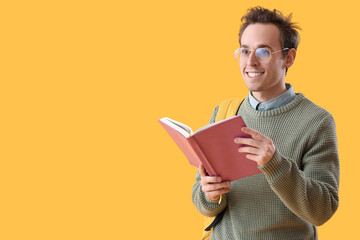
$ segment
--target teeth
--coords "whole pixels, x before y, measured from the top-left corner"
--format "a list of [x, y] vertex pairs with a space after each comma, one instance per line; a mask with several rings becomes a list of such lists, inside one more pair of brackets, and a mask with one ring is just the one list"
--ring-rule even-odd
[[255, 77], [260, 75], [263, 73], [254, 73], [248, 72], [248, 75], [251, 77]]

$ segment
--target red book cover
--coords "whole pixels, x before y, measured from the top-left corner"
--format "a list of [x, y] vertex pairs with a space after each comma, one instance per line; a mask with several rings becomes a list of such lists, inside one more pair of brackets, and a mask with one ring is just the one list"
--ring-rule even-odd
[[[238, 149], [241, 145], [233, 143], [236, 137], [243, 137], [250, 138], [251, 136], [242, 132], [241, 128], [246, 126], [241, 116], [236, 116], [204, 127], [193, 133], [190, 128], [183, 124], [167, 118], [160, 119], [159, 121], [188, 159], [191, 164], [199, 168], [200, 161], [203, 164], [207, 172], [212, 176], [221, 176], [224, 181], [228, 180], [232, 181], [249, 176], [261, 173], [257, 166], [257, 163], [246, 158], [245, 153], [239, 153]], [[189, 134], [184, 133], [180, 128], [185, 128], [187, 127]], [[174, 122], [176, 124], [169, 123], [166, 119]]]

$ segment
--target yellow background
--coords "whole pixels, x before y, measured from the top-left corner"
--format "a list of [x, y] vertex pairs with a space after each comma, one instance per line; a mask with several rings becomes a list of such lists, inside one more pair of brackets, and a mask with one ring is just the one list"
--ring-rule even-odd
[[340, 207], [332, 219], [319, 228], [319, 239], [355, 239], [358, 234], [359, 198], [358, 144], [359, 64], [358, 6], [355, 1], [233, 1], [167, 1], [104, 1], [2, 1], [0, 8], [0, 59], [1, 141], [0, 150], [0, 239], [199, 239], [202, 231], [202, 217], [191, 203], [191, 191], [196, 171], [157, 122], [159, 118], [167, 116], [187, 124], [195, 129], [207, 124], [213, 109], [221, 100], [231, 97], [246, 97], [247, 91], [232, 53], [238, 47], [237, 36], [241, 17], [249, 7], [260, 5], [281, 10], [286, 14], [294, 12], [294, 19], [303, 29], [295, 65], [291, 67], [286, 78], [294, 87], [295, 91], [304, 93], [307, 97], [333, 114], [336, 121], [341, 162]]

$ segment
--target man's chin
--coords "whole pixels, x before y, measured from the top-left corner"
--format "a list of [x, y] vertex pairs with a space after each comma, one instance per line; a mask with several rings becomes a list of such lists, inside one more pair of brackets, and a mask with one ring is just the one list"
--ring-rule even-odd
[[247, 85], [247, 89], [251, 92], [259, 92], [263, 90], [259, 87], [255, 86], [251, 86]]

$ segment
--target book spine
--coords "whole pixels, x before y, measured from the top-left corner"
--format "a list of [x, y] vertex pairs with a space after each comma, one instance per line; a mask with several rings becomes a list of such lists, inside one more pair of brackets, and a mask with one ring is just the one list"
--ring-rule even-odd
[[215, 171], [208, 161], [207, 160], [207, 159], [203, 152], [197, 143], [196, 138], [195, 140], [194, 136], [190, 136], [192, 137], [187, 138], [189, 143], [192, 147], [194, 151], [197, 155], [204, 166], [206, 170], [210, 176], [215, 176], [217, 175]]

